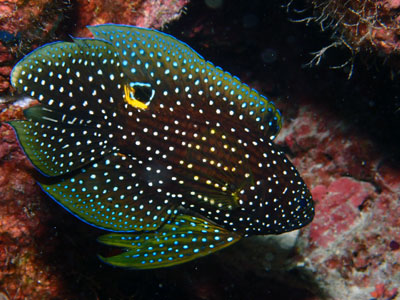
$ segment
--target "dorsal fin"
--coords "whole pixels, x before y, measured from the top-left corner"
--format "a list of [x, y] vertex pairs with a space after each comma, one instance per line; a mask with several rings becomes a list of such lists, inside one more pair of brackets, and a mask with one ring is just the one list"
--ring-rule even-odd
[[131, 76], [132, 81], [148, 82], [162, 92], [157, 97], [168, 97], [173, 96], [184, 101], [191, 101], [192, 104], [204, 106], [205, 102], [221, 110], [221, 114], [245, 122], [249, 120], [255, 121], [265, 136], [274, 139], [281, 127], [281, 114], [274, 104], [256, 91], [244, 84], [236, 77], [207, 61], [199, 54], [186, 44], [167, 34], [155, 30], [123, 25], [113, 25], [101, 25], [88, 27], [95, 37], [103, 39], [113, 44], [121, 56], [122, 64], [128, 77]]

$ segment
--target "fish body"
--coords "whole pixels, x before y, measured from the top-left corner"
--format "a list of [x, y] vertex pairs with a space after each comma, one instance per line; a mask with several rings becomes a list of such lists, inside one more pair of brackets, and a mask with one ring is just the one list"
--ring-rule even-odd
[[112, 232], [99, 238], [103, 244], [123, 247], [123, 253], [112, 257], [101, 257], [105, 261], [114, 265], [141, 269], [164, 267], [179, 264], [216, 251], [232, 244], [244, 237], [256, 234], [277, 234], [300, 228], [311, 222], [314, 212], [312, 197], [295, 168], [273, 142], [281, 127], [281, 115], [272, 102], [227, 72], [207, 61], [187, 45], [168, 35], [154, 30], [122, 25], [101, 25], [89, 27], [95, 38], [48, 44], [30, 53], [15, 66], [11, 75], [12, 85], [20, 92], [39, 99], [40, 104], [25, 111], [26, 121], [10, 121], [26, 154], [38, 171], [50, 179], [39, 182], [43, 190], [58, 203], [77, 217], [91, 225]]

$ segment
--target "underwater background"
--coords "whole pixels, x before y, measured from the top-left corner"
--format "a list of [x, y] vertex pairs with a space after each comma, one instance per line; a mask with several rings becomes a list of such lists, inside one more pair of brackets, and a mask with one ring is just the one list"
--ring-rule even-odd
[[32, 175], [32, 167], [21, 151], [11, 126], [2, 123], [0, 134], [0, 299], [396, 299], [399, 285], [400, 231], [399, 213], [400, 171], [398, 146], [400, 138], [399, 124], [400, 108], [398, 76], [399, 3], [392, 1], [294, 1], [287, 3], [257, 0], [251, 1], [206, 0], [178, 1], [47, 1], [0, 1], [0, 122], [23, 118], [22, 109], [33, 102], [19, 98], [8, 82], [11, 69], [22, 57], [40, 45], [57, 40], [68, 40], [70, 35], [78, 37], [90, 36], [85, 26], [106, 23], [120, 23], [159, 29], [185, 42], [207, 59], [234, 75], [275, 102], [283, 115], [283, 128], [275, 140], [287, 154], [311, 190], [315, 203], [315, 217], [312, 223], [299, 231], [277, 236], [259, 236], [244, 239], [231, 247], [206, 257], [174, 267], [155, 270], [130, 270], [109, 266], [98, 260], [96, 253], [110, 254], [110, 248], [98, 244], [95, 239], [104, 232], [80, 221], [62, 209], [40, 190]]

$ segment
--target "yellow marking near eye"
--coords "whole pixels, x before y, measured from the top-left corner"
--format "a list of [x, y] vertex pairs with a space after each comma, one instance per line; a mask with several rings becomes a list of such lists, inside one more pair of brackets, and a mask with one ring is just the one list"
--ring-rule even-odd
[[132, 87], [128, 85], [124, 85], [125, 98], [125, 102], [126, 102], [130, 105], [135, 108], [142, 109], [144, 110], [148, 108], [148, 105], [134, 98], [135, 93], [135, 89]]

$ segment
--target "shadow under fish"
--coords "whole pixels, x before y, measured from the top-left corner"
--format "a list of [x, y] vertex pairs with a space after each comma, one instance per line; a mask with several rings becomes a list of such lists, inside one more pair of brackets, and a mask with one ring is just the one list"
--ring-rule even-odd
[[121, 254], [100, 259], [112, 265], [142, 269], [165, 267], [182, 263], [217, 251], [251, 235], [277, 234], [300, 228], [310, 223], [314, 215], [313, 201], [310, 193], [295, 168], [273, 142], [281, 127], [281, 115], [273, 103], [227, 72], [207, 61], [187, 45], [171, 36], [154, 30], [122, 25], [109, 24], [89, 27], [95, 38], [47, 44], [24, 57], [14, 68], [11, 75], [11, 83], [19, 92], [38, 99], [41, 103], [24, 111], [27, 121], [9, 121], [16, 132], [22, 148], [37, 170], [50, 179], [39, 182], [42, 189], [60, 205], [84, 222], [111, 232], [98, 238], [101, 243], [124, 248]]

